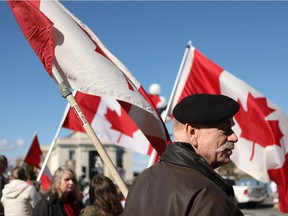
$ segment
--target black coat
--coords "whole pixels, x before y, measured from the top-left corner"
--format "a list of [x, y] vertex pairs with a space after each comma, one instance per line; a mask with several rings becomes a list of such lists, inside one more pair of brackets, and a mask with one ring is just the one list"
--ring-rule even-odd
[[124, 216], [131, 216], [135, 215], [140, 216], [177, 216], [209, 216], [213, 215], [226, 216], [243, 216], [243, 214], [238, 208], [235, 200], [233, 188], [207, 164], [203, 158], [195, 153], [191, 145], [182, 143], [169, 145], [161, 157], [159, 162], [142, 172], [135, 180], [129, 189], [129, 191], [125, 205], [124, 212]]
[[[50, 193], [48, 193], [37, 203], [33, 211], [33, 215], [31, 216], [67, 216], [63, 204], [59, 199], [58, 197]], [[82, 206], [80, 202], [78, 202], [74, 204], [77, 205], [79, 205], [81, 209], [82, 207]]]
[[63, 205], [57, 197], [52, 195], [53, 194], [47, 194], [37, 203], [33, 211], [33, 216], [67, 216], [67, 214], [65, 212]]
[[[2, 191], [5, 185], [6, 183], [7, 185], [7, 180], [1, 173], [0, 176], [0, 200], [2, 196]], [[0, 216], [4, 216], [4, 208], [1, 202], [0, 203]]]

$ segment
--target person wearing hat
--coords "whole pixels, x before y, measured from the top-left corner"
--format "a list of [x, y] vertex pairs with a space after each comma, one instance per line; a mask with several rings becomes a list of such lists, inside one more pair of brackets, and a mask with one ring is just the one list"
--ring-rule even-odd
[[164, 216], [168, 215], [187, 216], [206, 216], [210, 215], [233, 216], [243, 215], [236, 203], [233, 189], [231, 185], [227, 184], [226, 180], [216, 173], [214, 169], [229, 162], [234, 145], [239, 139], [232, 129], [234, 124], [233, 117], [238, 111], [240, 107], [238, 103], [232, 99], [224, 95], [208, 94], [195, 94], [185, 98], [178, 103], [173, 110], [173, 129], [174, 143], [168, 146], [160, 158], [160, 161], [138, 175], [130, 187], [124, 209], [124, 216], [136, 215], [139, 216]]

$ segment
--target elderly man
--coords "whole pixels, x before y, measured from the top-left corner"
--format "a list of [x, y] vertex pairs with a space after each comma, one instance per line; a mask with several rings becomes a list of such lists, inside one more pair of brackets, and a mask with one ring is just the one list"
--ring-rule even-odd
[[175, 107], [173, 111], [174, 121], [173, 126], [174, 144], [168, 145], [159, 162], [144, 171], [138, 176], [130, 187], [124, 211], [124, 216], [130, 216], [134, 215], [141, 216], [164, 216], [168, 215], [175, 216], [222, 216], [243, 215], [235, 202], [234, 192], [232, 186], [227, 184], [226, 181], [213, 170], [219, 166], [228, 163], [234, 146], [238, 139], [232, 128], [234, 124], [233, 117], [239, 110], [239, 104], [228, 96], [221, 95], [197, 94], [186, 97], [179, 103]]

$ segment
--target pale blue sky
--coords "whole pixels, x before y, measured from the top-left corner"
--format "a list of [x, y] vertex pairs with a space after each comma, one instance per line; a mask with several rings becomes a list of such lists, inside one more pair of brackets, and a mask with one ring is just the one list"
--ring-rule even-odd
[[[102, 2], [98, 1], [62, 1], [65, 6], [94, 32], [112, 53], [126, 65], [147, 91], [151, 83], [159, 83], [162, 88], [162, 96], [169, 98], [187, 42], [191, 40], [194, 46], [207, 57], [259, 91], [284, 110], [287, 115], [288, 109], [287, 93], [288, 67], [287, 55], [288, 49], [288, 2], [283, 1], [273, 2], [253, 2], [245, 1], [239, 2], [219, 1], [184, 1], [180, 2], [172, 1], [145, 2], [131, 1]], [[62, 98], [55, 83], [48, 75], [34, 52], [24, 37], [6, 1], [0, 1], [0, 8], [0, 39], [1, 78], [0, 93], [1, 97], [0, 122], [0, 152], [12, 160], [19, 156], [25, 155], [32, 139], [34, 132], [38, 133], [39, 141], [43, 144], [48, 144], [52, 141], [61, 119], [66, 105], [66, 100]], [[139, 170], [141, 159], [147, 160], [147, 157], [138, 157], [136, 170]], [[60, 136], [66, 135], [68, 131], [63, 131]]]

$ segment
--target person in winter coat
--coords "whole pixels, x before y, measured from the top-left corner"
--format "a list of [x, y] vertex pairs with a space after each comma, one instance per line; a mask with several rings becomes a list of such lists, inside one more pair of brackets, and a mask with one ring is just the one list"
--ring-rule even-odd
[[55, 172], [52, 178], [50, 187], [48, 191], [40, 201], [38, 202], [33, 211], [33, 216], [78, 216], [83, 206], [79, 196], [78, 197], [77, 178], [75, 171], [69, 166], [64, 165], [58, 168]]
[[25, 171], [22, 167], [16, 167], [11, 171], [10, 182], [4, 186], [2, 197], [1, 201], [4, 207], [5, 216], [31, 216], [34, 208], [37, 202], [41, 199], [41, 195], [37, 192], [34, 186], [30, 185], [26, 182], [27, 178]]
[[222, 95], [196, 94], [182, 99], [173, 110], [173, 134], [175, 140], [173, 144], [167, 146], [160, 158], [160, 162], [155, 164], [138, 175], [130, 187], [126, 201], [123, 216], [159, 216], [157, 215], [166, 216], [170, 215], [185, 216], [243, 216], [235, 201], [233, 187], [226, 182], [214, 169], [229, 162], [234, 145], [239, 139], [232, 129], [234, 124], [233, 117], [238, 111], [240, 107], [238, 103], [229, 97]]
[[101, 175], [95, 175], [92, 179], [90, 184], [89, 191], [90, 205], [87, 205], [83, 210], [82, 208], [80, 216], [117, 216], [122, 214], [123, 210], [123, 208], [121, 202], [121, 198], [117, 191], [115, 184], [108, 177]]

